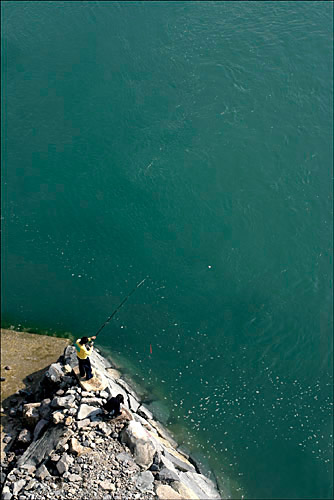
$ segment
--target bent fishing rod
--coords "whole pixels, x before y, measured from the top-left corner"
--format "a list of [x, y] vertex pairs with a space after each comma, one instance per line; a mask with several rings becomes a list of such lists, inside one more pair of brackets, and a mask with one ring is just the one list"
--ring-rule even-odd
[[140, 287], [141, 287], [148, 277], [148, 276], [139, 283], [134, 288], [123, 300], [119, 305], [95, 334], [95, 337], [99, 336], [98, 335], [101, 331], [110, 321], [117, 312], [124, 304], [133, 293]]

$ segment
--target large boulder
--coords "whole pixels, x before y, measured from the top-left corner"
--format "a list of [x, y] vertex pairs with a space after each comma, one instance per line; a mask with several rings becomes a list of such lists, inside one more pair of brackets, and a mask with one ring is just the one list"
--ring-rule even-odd
[[17, 467], [32, 465], [37, 467], [42, 461], [50, 455], [51, 451], [56, 450], [65, 439], [66, 442], [71, 434], [70, 430], [66, 429], [62, 426], [57, 426], [48, 428], [41, 438], [36, 441], [32, 442], [22, 456], [18, 459], [17, 463]]
[[46, 377], [50, 379], [51, 381], [55, 383], [59, 383], [65, 375], [63, 371], [62, 366], [59, 362], [51, 364], [46, 373]]
[[59, 461], [57, 462], [56, 467], [58, 471], [61, 474], [65, 474], [63, 473], [67, 472], [71, 464], [72, 466], [73, 461], [73, 457], [72, 457], [66, 453], [64, 453]]
[[99, 408], [85, 404], [81, 404], [79, 408], [77, 416], [77, 420], [82, 420], [87, 418], [87, 417], [91, 418], [103, 413], [101, 408]]
[[33, 441], [36, 441], [41, 435], [48, 425], [49, 423], [49, 421], [45, 419], [41, 419], [36, 425], [34, 429], [33, 437]]
[[170, 485], [180, 496], [181, 494], [182, 499], [187, 500], [200, 500], [198, 496], [189, 488], [185, 485], [179, 481], [177, 481], [170, 483]]
[[153, 489], [153, 484], [154, 478], [153, 474], [149, 471], [146, 471], [139, 473], [136, 479], [136, 485], [137, 489], [141, 492], [152, 491]]
[[184, 500], [184, 498], [174, 490], [171, 486], [163, 484], [159, 484], [156, 488], [156, 496], [157, 496], [159, 500]]
[[138, 422], [132, 419], [126, 427], [124, 427], [121, 433], [121, 441], [128, 445], [134, 456], [134, 460], [140, 467], [144, 469], [148, 469], [152, 464], [154, 455], [156, 451], [156, 448], [149, 434], [143, 426]]
[[69, 346], [67, 346], [64, 351], [64, 359], [65, 365], [69, 365], [72, 369], [73, 368], [78, 365], [77, 355], [76, 352], [77, 352], [75, 347], [71, 345]]
[[71, 394], [61, 397], [57, 396], [52, 400], [51, 405], [54, 409], [55, 408], [59, 407], [69, 409], [74, 407], [76, 398], [73, 394]]
[[196, 472], [196, 470], [194, 466], [186, 459], [180, 454], [176, 451], [172, 449], [164, 449], [164, 453], [165, 457], [169, 459], [172, 464], [178, 469], [184, 472], [190, 471], [192, 472]]
[[216, 499], [220, 499], [220, 495], [217, 490], [214, 483], [209, 479], [201, 474], [191, 472], [180, 472], [180, 480], [183, 484], [189, 488], [201, 499], [208, 499], [212, 500]]

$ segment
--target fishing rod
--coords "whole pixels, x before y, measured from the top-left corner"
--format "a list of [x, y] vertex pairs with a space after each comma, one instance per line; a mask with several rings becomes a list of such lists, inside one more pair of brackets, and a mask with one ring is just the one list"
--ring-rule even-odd
[[105, 322], [99, 329], [96, 333], [95, 336], [97, 337], [98, 335], [101, 331], [110, 321], [117, 312], [123, 305], [134, 292], [140, 287], [141, 287], [148, 277], [148, 276], [139, 283], [134, 288], [123, 300], [119, 305], [109, 317]]

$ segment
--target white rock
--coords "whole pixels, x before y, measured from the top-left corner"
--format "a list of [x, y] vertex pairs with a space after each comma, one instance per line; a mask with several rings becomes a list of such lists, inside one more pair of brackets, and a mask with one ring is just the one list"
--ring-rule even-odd
[[102, 408], [96, 408], [96, 407], [85, 404], [81, 404], [77, 415], [77, 420], [82, 420], [88, 417], [92, 417], [100, 414], [103, 413], [101, 409]]

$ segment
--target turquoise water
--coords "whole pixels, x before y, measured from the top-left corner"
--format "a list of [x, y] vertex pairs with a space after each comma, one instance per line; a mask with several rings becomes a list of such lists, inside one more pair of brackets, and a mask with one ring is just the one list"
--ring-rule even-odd
[[332, 83], [332, 4], [323, 2], [2, 2], [2, 322], [9, 324], [82, 334], [94, 333], [136, 283], [150, 276], [99, 336], [99, 344], [114, 354], [132, 376], [146, 388], [179, 440], [214, 471], [220, 484], [233, 498], [332, 498], [333, 317], [332, 312]]

